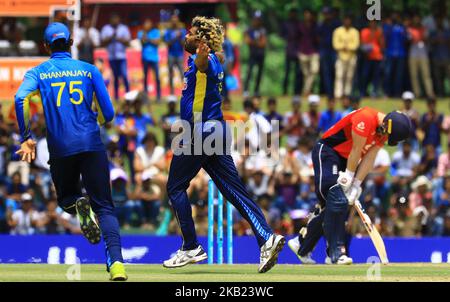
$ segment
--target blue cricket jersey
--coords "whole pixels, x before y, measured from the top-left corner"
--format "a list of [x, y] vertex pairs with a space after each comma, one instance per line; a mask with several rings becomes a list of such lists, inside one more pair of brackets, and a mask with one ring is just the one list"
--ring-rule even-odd
[[[72, 59], [70, 53], [64, 52], [57, 52], [52, 54], [50, 59], [27, 72], [21, 85], [15, 96], [15, 104], [16, 114], [20, 130], [22, 142], [31, 138], [29, 104], [32, 95], [40, 95], [46, 122], [48, 147], [51, 158], [63, 157], [87, 151], [102, 151], [106, 149], [100, 138], [100, 129], [98, 123], [103, 124], [112, 120], [114, 116], [114, 110], [101, 74], [96, 67], [88, 63]], [[92, 102], [96, 103], [97, 113], [92, 110]]]
[[221, 93], [224, 75], [222, 66], [219, 59], [214, 53], [210, 53], [208, 57], [208, 67], [205, 73], [200, 72], [195, 65], [195, 61], [196, 55], [190, 56], [188, 60], [188, 67], [184, 74], [184, 83], [181, 100], [180, 111], [181, 119], [192, 122], [196, 122], [212, 120], [222, 120], [221, 102], [222, 100]]

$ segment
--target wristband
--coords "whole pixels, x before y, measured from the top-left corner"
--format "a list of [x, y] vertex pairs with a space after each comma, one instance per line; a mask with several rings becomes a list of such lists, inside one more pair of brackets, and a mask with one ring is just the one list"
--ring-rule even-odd
[[355, 172], [349, 171], [351, 170], [346, 169], [345, 173], [347, 174], [352, 178], [354, 178]]
[[353, 182], [353, 186], [354, 184], [355, 186], [360, 187], [362, 183], [362, 181], [357, 178], [355, 178]]

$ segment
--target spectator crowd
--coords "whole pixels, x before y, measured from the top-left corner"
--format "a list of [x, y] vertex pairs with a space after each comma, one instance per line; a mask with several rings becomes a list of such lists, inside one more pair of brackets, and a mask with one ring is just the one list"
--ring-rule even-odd
[[[365, 181], [361, 200], [369, 215], [384, 236], [450, 236], [450, 143], [443, 145], [442, 137], [447, 136], [450, 142], [450, 117], [437, 111], [437, 97], [449, 95], [446, 79], [450, 80], [450, 32], [448, 20], [442, 10], [424, 18], [415, 13], [408, 15], [394, 12], [379, 22], [373, 21], [361, 26], [354, 16], [347, 15], [341, 20], [336, 9], [325, 7], [321, 12], [321, 23], [315, 12], [306, 8], [300, 21], [298, 10], [292, 9], [282, 27], [282, 35], [286, 40], [286, 62], [283, 83], [284, 94], [293, 95], [289, 112], [279, 112], [277, 99], [261, 97], [259, 91], [264, 72], [268, 40], [262, 14], [257, 11], [243, 37], [249, 49], [248, 73], [243, 77], [244, 100], [241, 111], [233, 111], [230, 97], [225, 89], [223, 104], [224, 118], [229, 121], [244, 120], [255, 126], [244, 137], [247, 149], [274, 131], [270, 122], [279, 121], [277, 135], [283, 143], [278, 152], [278, 160], [262, 151], [252, 154], [245, 152], [232, 154], [238, 169], [252, 197], [261, 207], [272, 227], [280, 234], [296, 234], [306, 222], [317, 201], [314, 187], [311, 150], [318, 137], [348, 113], [360, 107], [360, 97], [384, 95], [403, 98], [402, 110], [412, 119], [415, 133], [391, 154], [384, 148], [378, 153], [374, 168]], [[131, 231], [141, 230], [161, 235], [173, 234], [179, 231], [168, 204], [165, 187], [172, 154], [170, 147], [175, 134], [170, 129], [179, 118], [178, 98], [174, 96], [173, 71], [183, 72], [184, 64], [183, 39], [187, 31], [175, 13], [167, 22], [162, 30], [152, 19], [146, 19], [135, 35], [141, 43], [144, 78], [143, 92], [129, 91], [125, 50], [133, 42], [129, 27], [122, 23], [119, 15], [113, 13], [108, 24], [98, 31], [86, 18], [75, 36], [74, 47], [80, 59], [96, 64], [103, 73], [107, 85], [109, 80], [102, 60], [94, 61], [93, 52], [96, 47], [105, 46], [112, 72], [115, 100], [119, 99], [119, 82], [122, 81], [127, 93], [117, 104], [115, 121], [100, 130], [109, 155], [112, 195], [121, 227]], [[0, 232], [25, 235], [40, 233], [47, 234], [80, 233], [76, 218], [58, 208], [49, 170], [44, 115], [38, 110], [32, 110], [32, 130], [37, 142], [37, 158], [30, 164], [20, 161], [15, 152], [21, 146], [18, 127], [14, 119], [0, 115]], [[153, 72], [156, 82], [156, 103], [161, 102], [158, 47], [162, 42], [168, 46], [168, 60], [171, 95], [166, 99], [164, 114], [154, 114], [147, 90], [148, 72]], [[192, 181], [188, 190], [199, 235], [207, 235], [207, 221], [208, 175], [202, 170]], [[235, 235], [249, 235], [252, 229], [237, 213], [233, 212]], [[358, 218], [350, 214], [347, 226], [352, 235], [362, 235], [365, 231]], [[226, 74], [236, 58], [231, 42], [226, 38], [223, 49], [228, 60], [224, 68]], [[422, 96], [426, 98], [427, 112], [418, 112], [415, 105]], [[20, 29], [2, 26], [3, 33], [20, 33]], [[292, 67], [295, 75], [293, 94], [289, 90]], [[154, 133], [157, 128], [162, 129], [162, 140]], [[255, 69], [256, 73], [252, 94], [250, 87]], [[322, 100], [317, 92], [323, 93], [328, 98]], [[324, 111], [320, 105], [324, 100], [326, 104]]]

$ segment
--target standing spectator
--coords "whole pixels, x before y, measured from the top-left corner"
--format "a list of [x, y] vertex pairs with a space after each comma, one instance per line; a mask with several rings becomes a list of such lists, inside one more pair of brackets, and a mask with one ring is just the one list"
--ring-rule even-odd
[[351, 94], [354, 74], [356, 65], [357, 57], [356, 53], [359, 46], [359, 33], [357, 29], [352, 26], [352, 19], [350, 15], [346, 15], [343, 20], [343, 25], [335, 30], [333, 34], [333, 46], [338, 54], [338, 58], [336, 62], [336, 69], [334, 93], [335, 98], [340, 99], [345, 95], [347, 96]]
[[131, 38], [130, 32], [127, 26], [121, 23], [121, 18], [117, 13], [113, 13], [110, 18], [110, 23], [104, 26], [101, 31], [101, 36], [102, 44], [107, 48], [110, 66], [113, 72], [114, 80], [114, 96], [117, 101], [119, 98], [119, 78], [122, 78], [125, 87], [125, 91], [129, 92], [129, 85], [127, 73], [127, 68], [126, 49], [130, 42]]
[[249, 48], [249, 56], [248, 69], [246, 78], [244, 86], [244, 96], [248, 96], [249, 92], [249, 87], [253, 69], [255, 65], [258, 68], [254, 90], [254, 94], [259, 95], [260, 84], [262, 77], [263, 70], [265, 57], [265, 50], [267, 42], [266, 30], [263, 25], [262, 20], [261, 12], [257, 11], [254, 16], [252, 20], [251, 26], [245, 33], [245, 42]]
[[222, 90], [222, 96], [224, 96], [224, 98], [228, 98], [229, 94], [229, 89], [227, 84], [227, 80], [231, 75], [232, 72], [235, 65], [235, 59], [234, 46], [228, 37], [227, 32], [225, 29], [224, 40], [222, 47], [225, 58], [225, 60], [223, 64], [222, 65], [224, 74], [224, 78]]
[[62, 218], [62, 210], [59, 208], [56, 200], [51, 200], [47, 202], [45, 211], [38, 213], [37, 218], [35, 222], [35, 226], [39, 231], [40, 233], [47, 234], [59, 234], [63, 233], [64, 228]]
[[386, 19], [389, 21], [383, 25], [383, 29], [386, 45], [386, 49], [385, 56], [386, 56], [384, 80], [384, 89], [386, 94], [391, 97], [395, 96], [399, 96], [402, 91], [404, 91], [403, 86], [405, 70], [407, 34], [406, 28], [402, 25], [399, 13], [395, 12], [392, 15], [392, 19]]
[[367, 95], [367, 89], [369, 84], [372, 83], [372, 96], [377, 98], [379, 91], [379, 86], [381, 74], [381, 63], [383, 59], [384, 41], [383, 33], [376, 20], [369, 21], [369, 26], [361, 30], [361, 48], [363, 52], [363, 78], [361, 82], [360, 93], [362, 97]]
[[336, 53], [333, 47], [332, 38], [334, 30], [340, 26], [340, 21], [336, 18], [334, 18], [332, 9], [329, 7], [324, 7], [322, 11], [324, 17], [323, 22], [319, 25], [318, 30], [319, 45], [320, 65], [320, 78], [323, 83], [324, 92], [327, 94], [328, 98], [332, 98], [334, 95], [334, 77], [335, 73]]
[[78, 54], [78, 59], [92, 64], [94, 63], [94, 49], [100, 46], [100, 33], [96, 28], [91, 25], [91, 19], [88, 17], [83, 18], [82, 24], [80, 28], [74, 33], [74, 45]]
[[186, 30], [184, 27], [183, 23], [181, 23], [177, 14], [173, 14], [171, 17], [169, 27], [166, 31], [164, 36], [164, 40], [168, 47], [168, 59], [169, 77], [170, 91], [171, 95], [174, 95], [174, 68], [176, 67], [181, 77], [183, 76], [184, 53], [184, 49], [183, 47], [186, 34]]
[[426, 146], [426, 145], [430, 144], [434, 145], [440, 154], [441, 148], [441, 134], [443, 130], [442, 126], [444, 117], [443, 114], [436, 112], [436, 98], [431, 98], [427, 100], [428, 112], [422, 115], [421, 122], [421, 129], [424, 133], [424, 137], [422, 141], [422, 146]]
[[342, 119], [342, 114], [340, 111], [336, 111], [336, 100], [333, 98], [328, 98], [327, 103], [327, 109], [323, 111], [320, 115], [319, 125], [318, 126], [318, 130], [322, 133], [326, 131], [330, 128], [340, 120]]
[[302, 70], [304, 83], [302, 93], [304, 97], [312, 93], [315, 79], [319, 71], [320, 65], [320, 60], [318, 50], [318, 31], [316, 22], [312, 11], [306, 8], [303, 13], [304, 18], [299, 27], [300, 34], [299, 47], [299, 57], [301, 69]]
[[432, 81], [431, 79], [430, 66], [428, 58], [428, 53], [426, 45], [425, 29], [422, 25], [420, 15], [414, 14], [411, 25], [407, 28], [408, 32], [408, 37], [411, 43], [409, 51], [409, 62], [408, 62], [412, 87], [415, 95], [419, 97], [422, 96], [420, 82], [422, 81], [424, 85], [426, 96], [430, 98], [434, 96]]
[[140, 39], [142, 46], [142, 61], [144, 78], [143, 79], [144, 91], [148, 93], [148, 69], [151, 68], [154, 72], [155, 81], [156, 85], [156, 99], [159, 104], [161, 97], [161, 88], [159, 74], [159, 68], [158, 64], [159, 60], [158, 50], [158, 46], [160, 42], [160, 33], [159, 29], [155, 26], [150, 18], [146, 18], [143, 25], [143, 29], [138, 32], [138, 39]]
[[161, 128], [163, 129], [164, 137], [164, 147], [166, 150], [170, 150], [171, 146], [172, 140], [178, 133], [171, 131], [171, 128], [174, 123], [180, 119], [180, 113], [176, 111], [177, 100], [175, 96], [170, 96], [167, 100], [168, 111], [164, 114], [161, 117]]
[[403, 112], [409, 117], [412, 123], [412, 131], [410, 139], [413, 145], [414, 149], [417, 149], [418, 147], [417, 129], [419, 128], [420, 121], [420, 117], [419, 112], [415, 109], [413, 107], [413, 101], [415, 97], [413, 93], [409, 91], [405, 91], [402, 95], [404, 106]]
[[450, 30], [444, 27], [444, 19], [439, 17], [436, 21], [436, 29], [430, 33], [429, 39], [431, 48], [431, 53], [432, 67], [434, 78], [434, 83], [437, 95], [442, 96], [446, 95], [445, 90], [444, 84], [446, 79], [450, 81]]
[[286, 96], [288, 94], [289, 82], [289, 78], [292, 66], [294, 68], [294, 72], [295, 76], [294, 81], [294, 94], [299, 96], [301, 87], [301, 73], [298, 55], [298, 41], [300, 37], [299, 28], [298, 10], [296, 8], [292, 8], [289, 12], [288, 20], [284, 22], [282, 28], [281, 35], [286, 41], [285, 64], [285, 71], [283, 85], [283, 92]]

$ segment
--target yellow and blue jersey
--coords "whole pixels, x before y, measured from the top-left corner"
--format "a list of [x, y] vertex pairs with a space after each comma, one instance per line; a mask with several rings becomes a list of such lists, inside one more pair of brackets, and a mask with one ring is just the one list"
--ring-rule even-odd
[[196, 55], [190, 56], [188, 60], [188, 67], [184, 74], [184, 84], [182, 93], [180, 109], [181, 119], [193, 122], [198, 122], [210, 120], [222, 120], [223, 118], [221, 107], [221, 93], [224, 75], [222, 66], [217, 56], [213, 52], [208, 55], [208, 67], [205, 73], [200, 72], [197, 68], [194, 61], [195, 61]]
[[[58, 158], [89, 151], [104, 151], [105, 147], [100, 138], [100, 129], [98, 123], [103, 124], [112, 120], [114, 116], [114, 110], [101, 74], [95, 66], [84, 62], [72, 59], [70, 53], [64, 52], [57, 52], [52, 54], [50, 59], [27, 72], [21, 85], [15, 96], [15, 104], [16, 114], [20, 130], [22, 142], [31, 137], [29, 103], [32, 96], [39, 94], [41, 99], [47, 130], [47, 140], [50, 158]], [[92, 108], [94, 102], [98, 112], [94, 112]]]

